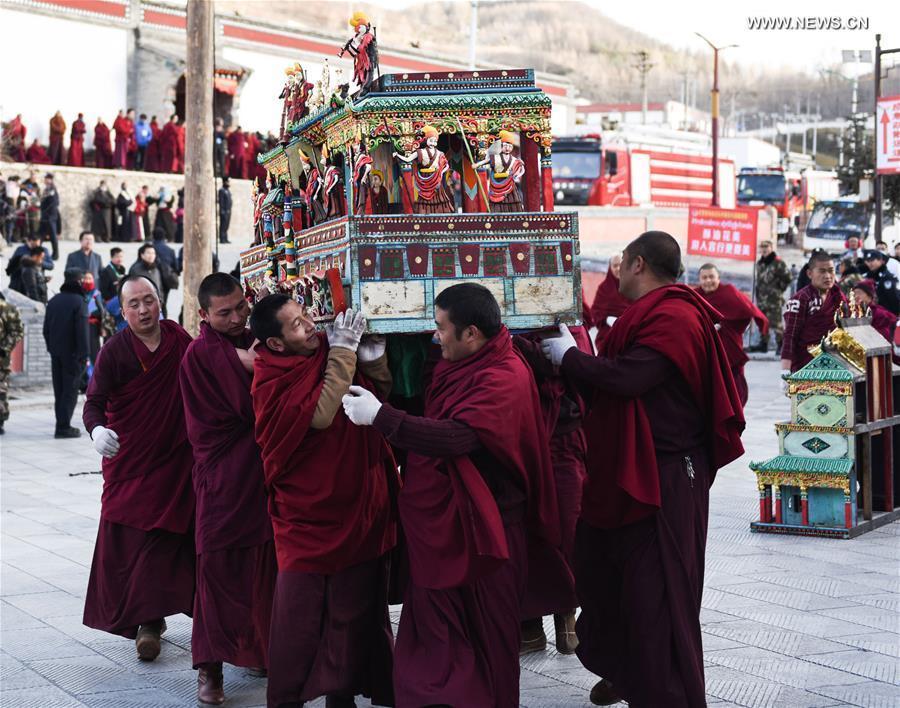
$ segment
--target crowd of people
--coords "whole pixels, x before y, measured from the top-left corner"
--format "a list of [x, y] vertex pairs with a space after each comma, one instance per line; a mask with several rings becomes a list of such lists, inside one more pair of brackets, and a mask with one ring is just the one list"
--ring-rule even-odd
[[[426, 359], [415, 368], [422, 396], [398, 395], [387, 353], [398, 341], [365, 334], [366, 321], [350, 309], [320, 332], [299, 303], [284, 294], [267, 295], [251, 307], [234, 275], [213, 272], [196, 293], [203, 322], [195, 340], [165, 314], [170, 254], [146, 242], [129, 270], [116, 246], [105, 266], [88, 231], [66, 263], [63, 287], [47, 306], [44, 332], [52, 363], [58, 438], [81, 435], [70, 423], [80, 387], [88, 386], [83, 421], [103, 462], [102, 511], [85, 605], [85, 625], [134, 640], [138, 659], [152, 662], [161, 652], [166, 617], [182, 613], [193, 617], [192, 648], [199, 706], [225, 702], [223, 662], [268, 678], [268, 706], [294, 708], [323, 695], [329, 707], [352, 706], [360, 693], [382, 706], [518, 705], [520, 654], [546, 650], [542, 617], [553, 614], [557, 652], [574, 654], [600, 678], [589, 697], [596, 704], [703, 705], [705, 690], [699, 618], [710, 486], [718, 469], [741, 455], [746, 398], [744, 331], [754, 321], [767, 348], [773, 333], [785, 370], [795, 371], [809, 361], [807, 345], [822, 340], [845, 296], [831, 256], [813, 252], [797, 285], [770, 242], [762, 242], [757, 266], [759, 307], [722, 277], [715, 263], [703, 264], [695, 289], [679, 283], [683, 272], [679, 244], [668, 234], [647, 231], [613, 259], [591, 306], [584, 305], [585, 326], [511, 336], [490, 291], [474, 283], [455, 284], [435, 297], [435, 333], [414, 344]], [[897, 321], [890, 257], [847, 244], [870, 276], [845, 284], [892, 341]], [[23, 246], [41, 270], [49, 257], [38, 241]], [[388, 620], [387, 603], [403, 604], [396, 638]]]
[[[181, 174], [184, 170], [185, 144], [185, 125], [176, 113], [160, 121], [156, 115], [137, 114], [133, 108], [120, 110], [110, 126], [99, 116], [93, 130], [93, 151], [85, 151], [85, 139], [88, 129], [81, 112], [72, 123], [66, 148], [67, 122], [58, 110], [49, 121], [49, 140], [46, 146], [35, 139], [29, 144], [27, 138], [27, 129], [20, 113], [2, 126], [2, 159], [33, 164], [83, 166]], [[214, 155], [216, 175], [240, 179], [265, 179], [265, 172], [258, 163], [257, 156], [274, 148], [278, 144], [275, 135], [242, 130], [240, 125], [227, 128], [220, 117], [214, 124]]]
[[[385, 337], [367, 335], [364, 317], [348, 310], [320, 333], [301, 304], [283, 294], [268, 295], [251, 307], [233, 276], [216, 272], [204, 280], [197, 295], [203, 322], [196, 341], [163, 314], [165, 287], [140, 268], [107, 274], [88, 235], [66, 272], [66, 288], [48, 306], [48, 343], [61, 384], [59, 435], [68, 437], [78, 358], [88, 356], [84, 280], [97, 271], [104, 288], [114, 285], [125, 323], [100, 349], [87, 391], [83, 422], [103, 460], [102, 513], [85, 605], [84, 624], [134, 640], [139, 660], [152, 661], [160, 654], [166, 616], [182, 613], [193, 616], [192, 650], [200, 705], [224, 703], [223, 661], [268, 676], [268, 705], [297, 706], [323, 695], [331, 707], [351, 706], [359, 693], [382, 705], [517, 705], [520, 653], [546, 648], [542, 617], [554, 614], [557, 651], [575, 654], [602, 679], [591, 692], [592, 701], [681, 706], [703, 702], [704, 685], [699, 616], [705, 537], [708, 491], [716, 470], [741, 454], [742, 399], [716, 307], [734, 304], [733, 319], [745, 316], [740, 293], [706, 275], [699, 291], [680, 284], [681, 255], [676, 240], [661, 232], [647, 232], [630, 244], [609, 275], [625, 307], [608, 308], [598, 356], [584, 328], [510, 336], [491, 291], [474, 283], [455, 284], [435, 297], [435, 341], [418, 370], [424, 395], [416, 401], [393, 394]], [[388, 622], [388, 601], [404, 604], [396, 639]], [[651, 668], [660, 680], [643, 680]]]

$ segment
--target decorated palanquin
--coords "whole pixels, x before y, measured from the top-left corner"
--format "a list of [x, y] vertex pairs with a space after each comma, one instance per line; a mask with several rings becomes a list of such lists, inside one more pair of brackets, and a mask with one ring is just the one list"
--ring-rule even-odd
[[577, 214], [554, 212], [550, 158], [550, 98], [536, 86], [532, 69], [382, 75], [353, 98], [346, 84], [332, 86], [326, 70], [325, 86], [317, 85], [300, 110], [286, 104], [284, 138], [278, 147], [259, 157], [268, 174], [268, 184], [257, 193], [255, 245], [241, 254], [241, 275], [249, 299], [271, 292], [287, 292], [303, 302], [316, 321], [324, 324], [347, 306], [364, 312], [371, 333], [415, 333], [434, 329], [433, 299], [442, 289], [462, 281], [480, 282], [497, 296], [505, 323], [512, 329], [531, 329], [581, 321], [581, 296]]
[[760, 508], [760, 520], [751, 523], [752, 531], [850, 538], [900, 518], [900, 415], [895, 413], [895, 401], [900, 400], [900, 368], [891, 363], [892, 346], [871, 325], [871, 318], [864, 315], [852, 300], [846, 317], [837, 317], [837, 327], [825, 338], [812, 362], [786, 377], [791, 404], [791, 421], [775, 425], [779, 440], [779, 455], [766, 461], [749, 463], [756, 474]]

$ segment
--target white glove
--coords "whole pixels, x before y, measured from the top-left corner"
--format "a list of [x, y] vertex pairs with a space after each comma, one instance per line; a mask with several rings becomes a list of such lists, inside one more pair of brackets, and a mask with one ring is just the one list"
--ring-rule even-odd
[[555, 366], [559, 366], [566, 352], [571, 348], [576, 347], [576, 343], [566, 324], [559, 324], [560, 335], [555, 337], [549, 337], [542, 340], [541, 347], [544, 354], [551, 362]]
[[782, 370], [781, 387], [781, 391], [783, 395], [788, 396], [789, 394], [789, 385], [788, 381], [783, 377], [790, 374], [790, 370], [786, 370]]
[[357, 351], [358, 360], [362, 362], [372, 362], [377, 360], [385, 354], [386, 348], [386, 339], [384, 335], [373, 334], [364, 336], [359, 345]]
[[336, 316], [333, 322], [326, 326], [327, 339], [330, 347], [344, 347], [356, 353], [361, 338], [366, 326], [366, 320], [361, 313], [349, 309]]
[[349, 389], [349, 393], [343, 396], [342, 403], [346, 416], [355, 424], [361, 426], [367, 426], [372, 424], [382, 405], [373, 393], [361, 386], [351, 385]]
[[607, 326], [612, 327], [618, 318], [614, 316], [608, 316], [606, 319], [606, 324]]
[[117, 434], [112, 430], [102, 426], [96, 426], [91, 432], [91, 436], [95, 450], [104, 457], [110, 458], [115, 456], [119, 452], [120, 445]]

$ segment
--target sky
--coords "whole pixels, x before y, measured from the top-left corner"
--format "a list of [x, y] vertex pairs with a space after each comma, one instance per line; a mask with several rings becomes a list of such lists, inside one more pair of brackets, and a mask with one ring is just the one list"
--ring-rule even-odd
[[[900, 3], [895, 0], [852, 4], [846, 0], [789, 1], [785, 0], [748, 0], [742, 3], [731, 0], [691, 0], [681, 3], [670, 0], [583, 0], [617, 22], [635, 29], [677, 48], [708, 51], [708, 45], [696, 36], [695, 31], [703, 34], [718, 46], [739, 45], [722, 53], [721, 58], [749, 65], [762, 65], [773, 68], [794, 67], [812, 73], [840, 62], [842, 50], [873, 50], [876, 32], [882, 33], [882, 46], [900, 46]], [[752, 30], [748, 29], [748, 17], [786, 17], [813, 17], [815, 22], [836, 20], [841, 26], [868, 19], [868, 29]], [[417, 4], [414, 0], [367, 0], [373, 3], [397, 8]], [[848, 67], [845, 74], [851, 76], [854, 68]], [[466, 4], [471, 0], [457, 0]], [[481, 0], [485, 5], [492, 0]]]

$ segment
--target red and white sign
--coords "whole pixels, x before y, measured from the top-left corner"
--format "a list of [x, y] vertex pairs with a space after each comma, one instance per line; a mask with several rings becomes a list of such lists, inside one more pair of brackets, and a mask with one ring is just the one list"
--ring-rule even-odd
[[876, 144], [876, 165], [878, 174], [900, 174], [900, 96], [880, 97], [877, 103], [875, 120]]
[[722, 258], [749, 261], [754, 261], [756, 257], [758, 210], [750, 208], [726, 209], [711, 207], [700, 207], [690, 206], [688, 215], [687, 254], [706, 256], [712, 259]]

